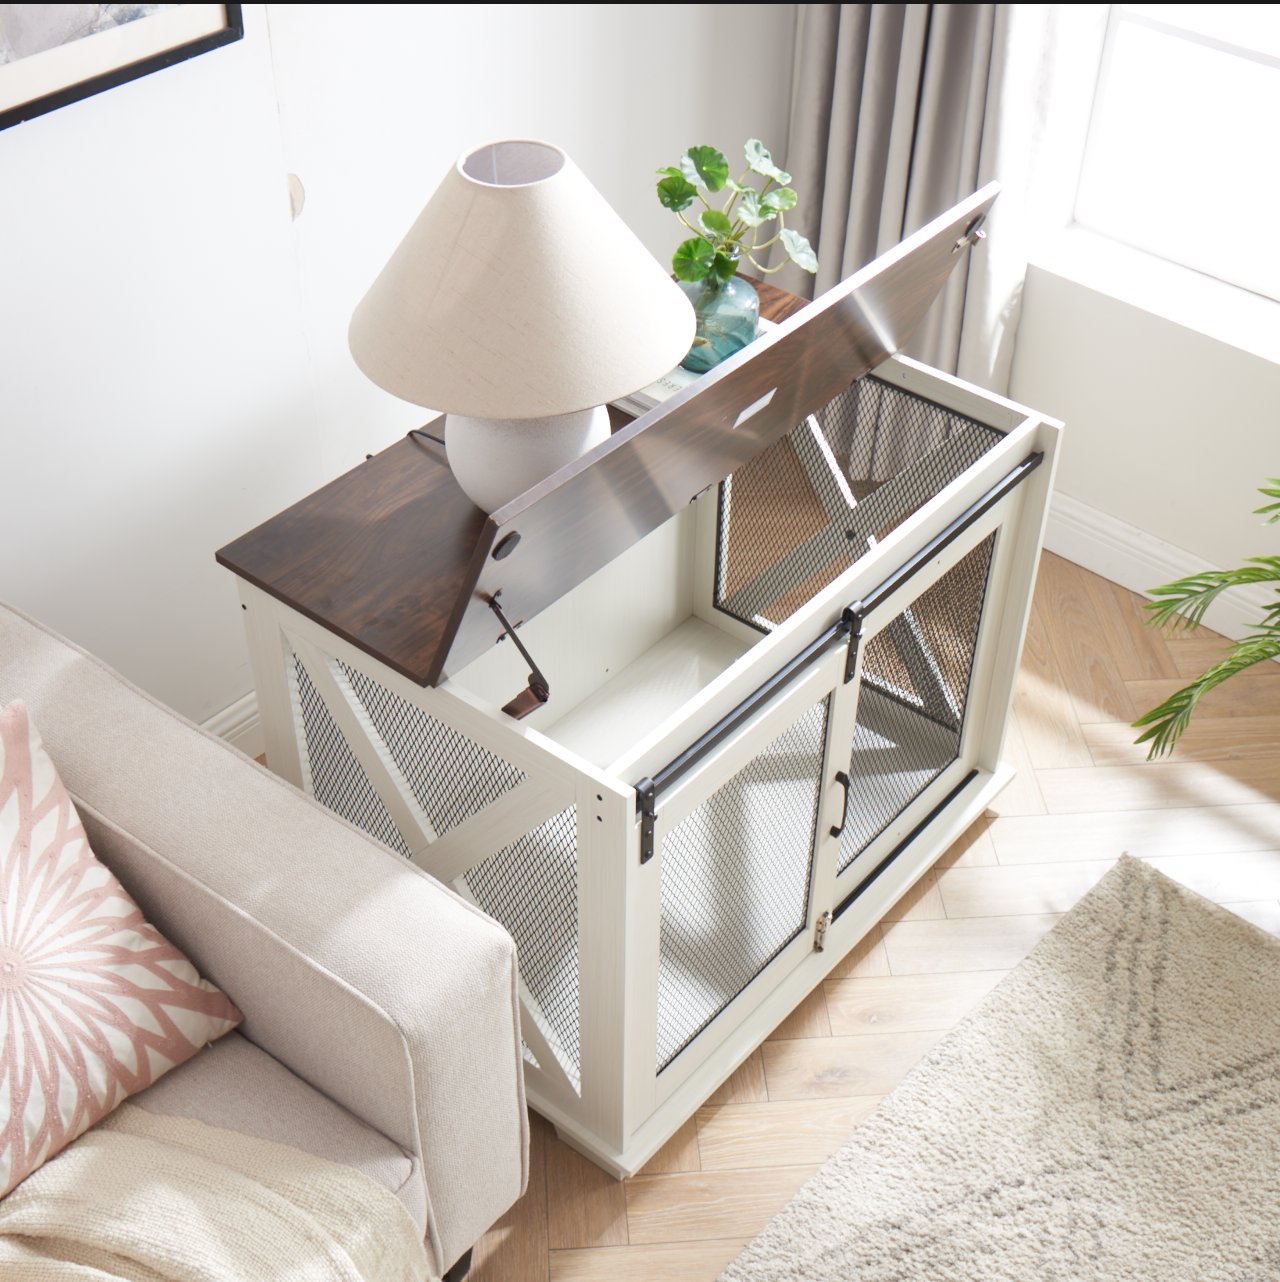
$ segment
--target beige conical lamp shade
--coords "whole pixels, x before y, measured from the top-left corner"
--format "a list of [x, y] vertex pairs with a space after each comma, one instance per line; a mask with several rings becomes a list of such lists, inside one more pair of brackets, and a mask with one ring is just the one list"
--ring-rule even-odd
[[462, 158], [450, 171], [353, 314], [349, 332], [350, 349], [361, 370], [377, 384], [405, 400], [458, 415], [497, 419], [522, 419], [564, 414], [597, 406], [646, 386], [679, 363], [693, 342], [695, 319], [687, 298], [569, 158], [556, 147], [530, 140], [490, 144]]

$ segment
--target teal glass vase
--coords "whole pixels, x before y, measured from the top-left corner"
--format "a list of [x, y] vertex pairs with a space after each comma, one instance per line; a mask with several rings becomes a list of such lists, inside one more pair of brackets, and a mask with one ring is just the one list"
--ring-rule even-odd
[[677, 281], [693, 305], [696, 319], [696, 331], [693, 347], [681, 363], [684, 368], [697, 373], [706, 372], [744, 347], [756, 337], [759, 317], [759, 296], [754, 287], [742, 277], [736, 275], [720, 285], [707, 280], [696, 282]]

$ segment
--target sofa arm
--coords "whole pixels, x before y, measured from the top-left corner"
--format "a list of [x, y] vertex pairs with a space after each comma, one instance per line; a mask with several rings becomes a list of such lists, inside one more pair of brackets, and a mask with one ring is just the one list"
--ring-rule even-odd
[[223, 743], [173, 714], [87, 654], [13, 611], [0, 607], [0, 705], [21, 696], [26, 702], [99, 850], [149, 916], [245, 1013], [244, 1035], [419, 1159], [426, 1183], [429, 1240], [441, 1271], [466, 1250], [521, 1193], [527, 1180], [528, 1134], [524, 1103], [514, 943], [500, 926], [432, 878]]

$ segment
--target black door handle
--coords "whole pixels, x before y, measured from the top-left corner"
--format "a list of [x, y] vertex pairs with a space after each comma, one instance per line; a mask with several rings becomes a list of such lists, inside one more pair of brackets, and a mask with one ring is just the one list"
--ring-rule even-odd
[[835, 838], [841, 837], [843, 831], [849, 803], [849, 792], [851, 781], [849, 775], [843, 771], [838, 771], [835, 776], [836, 782], [842, 785], [844, 790], [844, 806], [841, 813], [840, 825], [831, 827], [830, 835]]

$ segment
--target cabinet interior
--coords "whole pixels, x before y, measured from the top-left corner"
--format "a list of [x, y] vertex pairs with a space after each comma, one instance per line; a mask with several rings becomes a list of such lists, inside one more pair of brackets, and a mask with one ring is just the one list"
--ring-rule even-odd
[[[566, 749], [613, 774], [657, 728], [680, 717], [683, 709], [759, 642], [1002, 439], [1002, 432], [871, 375], [856, 382], [783, 438], [531, 620], [513, 622], [551, 685], [551, 700], [524, 721]], [[495, 625], [495, 646], [452, 679], [498, 709], [524, 685], [528, 666]], [[919, 701], [914, 692], [897, 710], [907, 716]]]

